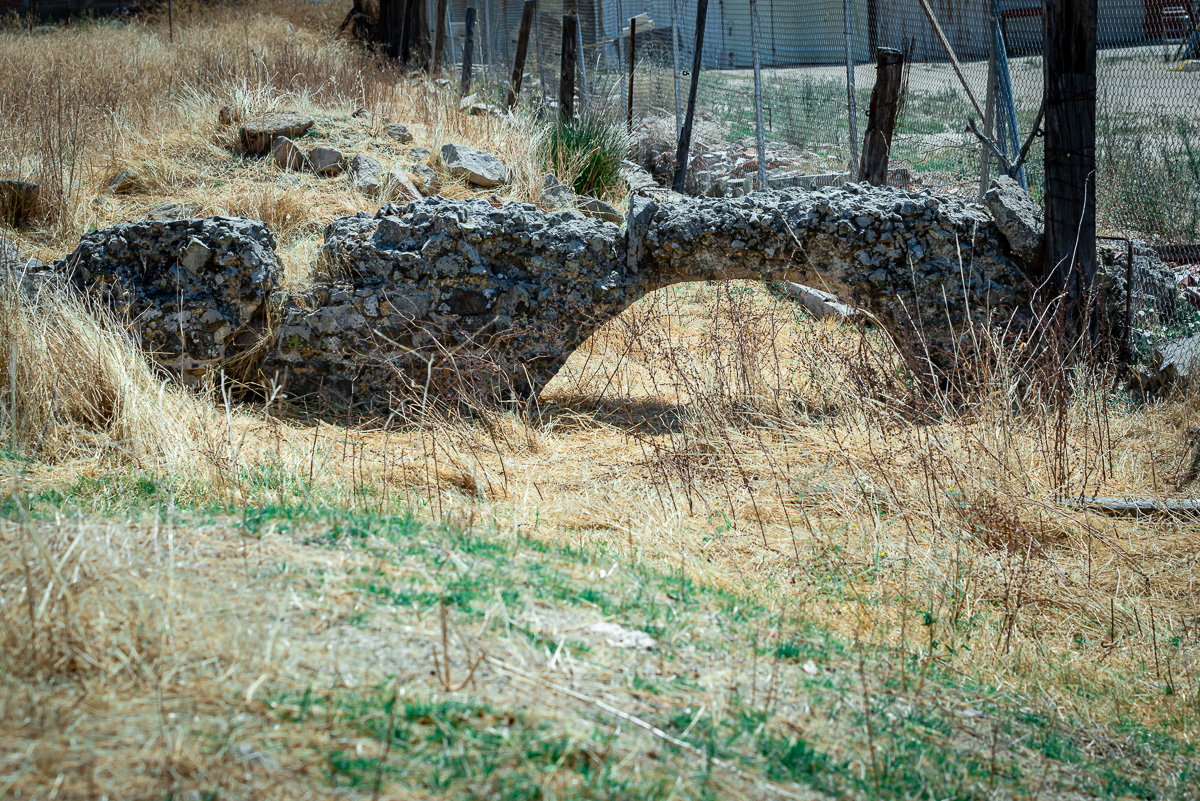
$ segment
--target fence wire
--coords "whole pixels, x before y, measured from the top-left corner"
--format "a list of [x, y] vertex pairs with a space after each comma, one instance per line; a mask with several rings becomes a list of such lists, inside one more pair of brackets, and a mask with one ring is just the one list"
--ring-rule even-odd
[[[1023, 141], [1039, 110], [1042, 94], [1042, 25], [1040, 0], [757, 0], [766, 133], [774, 151], [772, 179], [786, 182], [791, 174], [847, 171], [862, 132], [874, 76], [874, 54], [880, 46], [900, 49], [909, 56], [906, 97], [892, 147], [891, 163], [909, 182], [939, 191], [977, 193], [996, 172], [974, 135], [964, 130], [971, 117], [1011, 154]], [[1098, 107], [1097, 111], [1098, 219], [1102, 230], [1158, 243], [1195, 242], [1200, 232], [1200, 0], [1099, 0]], [[647, 136], [672, 138], [676, 122], [676, 85], [685, 96], [694, 55], [696, 0], [538, 0], [528, 62], [525, 95], [534, 102], [556, 96], [563, 13], [578, 15], [591, 102], [623, 116], [628, 65], [630, 18], [637, 17], [634, 119]], [[735, 166], [718, 176], [755, 134], [750, 0], [709, 2], [698, 94], [700, 172], [706, 172], [705, 150], [725, 149], [711, 175], [718, 193], [741, 178]], [[522, 0], [450, 0], [451, 33], [460, 47], [465, 7], [473, 4], [478, 10], [476, 61], [483, 73], [480, 85], [499, 88], [508, 78], [522, 11]], [[1035, 141], [1024, 176], [1034, 197], [1042, 194], [1040, 143]], [[853, 114], [847, 89], [849, 72], [854, 77]]]
[[[769, 178], [775, 187], [846, 181], [864, 134], [878, 48], [897, 48], [907, 55], [905, 95], [890, 154], [891, 182], [969, 196], [980, 195], [999, 168], [966, 126], [971, 118], [1010, 156], [1019, 150], [1038, 114], [1043, 93], [1041, 0], [756, 0]], [[1200, 0], [1098, 0], [1097, 221], [1100, 234], [1144, 240], [1177, 266], [1182, 302], [1168, 311], [1147, 285], [1135, 291], [1131, 311], [1140, 330], [1139, 355], [1149, 358], [1155, 343], [1200, 330], [1200, 249], [1182, 246], [1200, 241]], [[522, 102], [551, 104], [557, 93], [562, 14], [579, 16], [590, 107], [618, 119], [626, 116], [630, 18], [637, 18], [633, 103], [637, 157], [664, 181], [672, 171], [679, 115], [684, 107], [695, 53], [697, 0], [538, 0]], [[756, 167], [750, 0], [718, 0], [708, 3], [688, 191], [718, 195], [747, 192]], [[465, 6], [474, 4], [479, 12], [481, 91], [493, 86], [497, 98], [508, 79], [523, 6], [522, 0], [451, 0], [452, 32], [459, 43]], [[1035, 199], [1043, 199], [1042, 147], [1035, 137], [1022, 177]]]

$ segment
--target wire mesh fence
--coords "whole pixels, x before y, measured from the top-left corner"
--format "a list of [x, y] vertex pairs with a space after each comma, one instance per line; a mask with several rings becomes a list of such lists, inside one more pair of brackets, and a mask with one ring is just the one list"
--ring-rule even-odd
[[[755, 44], [761, 64], [768, 176], [773, 186], [809, 186], [848, 180], [861, 143], [879, 48], [895, 48], [907, 55], [903, 103], [891, 147], [892, 182], [970, 196], [980, 195], [1000, 168], [967, 125], [970, 118], [1010, 159], [1018, 152], [1038, 117], [1043, 95], [1041, 0], [755, 0], [759, 35], [752, 37], [751, 0], [721, 0], [709, 4], [700, 61], [696, 130], [688, 191], [722, 195], [749, 191], [756, 166], [753, 70]], [[1100, 234], [1141, 240], [1160, 249], [1175, 266], [1183, 292], [1169, 310], [1136, 272], [1130, 314], [1143, 333], [1135, 345], [1147, 359], [1155, 343], [1200, 330], [1200, 252], [1179, 245], [1200, 242], [1200, 0], [1099, 0], [1097, 79], [1097, 220]], [[537, 0], [522, 102], [552, 104], [557, 88], [563, 14], [578, 15], [582, 67], [592, 110], [624, 119], [630, 79], [637, 155], [662, 180], [669, 176], [695, 55], [697, 0]], [[523, 0], [450, 0], [451, 18], [461, 20], [467, 3], [480, 9], [481, 91], [494, 86], [498, 98], [508, 77]], [[1041, 141], [1035, 137], [1021, 177], [1036, 200], [1043, 196]], [[634, 69], [630, 78], [630, 19], [634, 19]], [[461, 23], [450, 28], [460, 38]]]
[[[785, 182], [790, 174], [846, 171], [857, 151], [874, 78], [874, 54], [882, 47], [897, 48], [908, 55], [907, 91], [891, 151], [891, 165], [906, 170], [906, 180], [940, 191], [978, 193], [998, 168], [965, 125], [970, 117], [1010, 155], [1019, 148], [1038, 113], [1042, 95], [1042, 25], [1040, 0], [758, 0], [759, 54], [762, 63], [765, 134], [779, 154], [771, 178]], [[1097, 121], [1098, 215], [1102, 230], [1158, 243], [1200, 240], [1200, 0], [1100, 0]], [[696, 0], [537, 0], [524, 95], [531, 101], [550, 101], [556, 93], [563, 13], [579, 16], [583, 67], [588, 76], [589, 102], [623, 115], [628, 74], [630, 19], [637, 17], [633, 105], [635, 121], [651, 134], [670, 136], [684, 102], [695, 49]], [[709, 5], [703, 46], [697, 108], [710, 144], [740, 142], [755, 133], [750, 0], [725, 0]], [[478, 7], [475, 60], [482, 73], [478, 86], [501, 88], [509, 75], [523, 4], [520, 0], [451, 0], [451, 38], [460, 43], [466, 5]], [[1040, 144], [1035, 140], [1023, 177], [1035, 198], [1041, 194]]]

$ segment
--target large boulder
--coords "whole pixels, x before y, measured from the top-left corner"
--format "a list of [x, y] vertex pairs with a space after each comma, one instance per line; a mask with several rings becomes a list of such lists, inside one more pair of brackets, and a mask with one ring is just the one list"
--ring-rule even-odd
[[441, 147], [441, 158], [451, 174], [457, 178], [465, 179], [469, 183], [484, 188], [490, 188], [509, 182], [509, 170], [498, 158], [488, 153], [462, 145], [450, 143]]
[[79, 290], [105, 301], [130, 327], [141, 345], [158, 363], [187, 381], [199, 380], [219, 367], [244, 377], [267, 330], [269, 299], [282, 277], [282, 266], [276, 254], [274, 236], [262, 222], [238, 218], [215, 218], [128, 222], [86, 235], [76, 250], [51, 266], [54, 271], [67, 277]]
[[239, 130], [239, 140], [243, 150], [252, 155], [267, 155], [274, 140], [279, 137], [298, 138], [306, 134], [315, 123], [312, 117], [292, 112], [276, 112], [259, 116], [244, 123]]

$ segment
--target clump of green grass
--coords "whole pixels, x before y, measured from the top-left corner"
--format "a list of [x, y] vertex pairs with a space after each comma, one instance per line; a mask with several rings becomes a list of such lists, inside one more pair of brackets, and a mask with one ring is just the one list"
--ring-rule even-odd
[[620, 165], [628, 155], [630, 146], [628, 136], [620, 126], [593, 115], [569, 121], [559, 120], [547, 129], [540, 148], [544, 168], [571, 186], [577, 194], [595, 197], [603, 197], [610, 194], [621, 185]]

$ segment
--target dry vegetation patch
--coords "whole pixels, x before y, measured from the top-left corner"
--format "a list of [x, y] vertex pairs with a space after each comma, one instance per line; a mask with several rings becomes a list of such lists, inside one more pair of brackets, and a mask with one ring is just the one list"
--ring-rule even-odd
[[[444, 409], [432, 404], [391, 420], [308, 419], [276, 400], [239, 405], [229, 384], [185, 390], [166, 384], [108, 317], [49, 288], [31, 299], [9, 278], [0, 295], [0, 751], [0, 796], [219, 797], [289, 796], [594, 797], [828, 796], [947, 797], [1196, 795], [1199, 623], [1194, 587], [1200, 535], [1193, 517], [1111, 518], [1063, 502], [1084, 495], [1190, 496], [1196, 479], [1196, 398], [1137, 404], [1097, 371], [1069, 376], [1060, 395], [1043, 399], [1015, 379], [1022, 354], [1002, 355], [972, 404], [916, 395], [879, 332], [812, 321], [760, 284], [679, 285], [644, 298], [578, 350], [538, 402], [522, 408]], [[137, 216], [164, 199], [267, 220], [283, 241], [292, 287], [304, 284], [325, 221], [369, 204], [343, 179], [320, 179], [238, 156], [216, 110], [232, 103], [235, 118], [280, 107], [316, 115], [313, 140], [399, 162], [404, 150], [381, 134], [384, 117], [407, 124], [422, 147], [458, 140], [498, 153], [516, 173], [511, 196], [533, 199], [539, 179], [535, 121], [465, 116], [437, 85], [399, 76], [333, 33], [343, 9], [284, 3], [184, 10], [171, 47], [159, 20], [71, 25], [40, 35], [13, 26], [0, 31], [0, 158], [48, 186], [48, 215], [20, 241], [44, 258], [69, 250], [82, 230]], [[615, 648], [583, 632], [594, 622], [616, 622], [650, 634], [659, 646], [649, 654]], [[140, 177], [129, 193], [103, 195], [108, 179], [129, 165]]]

